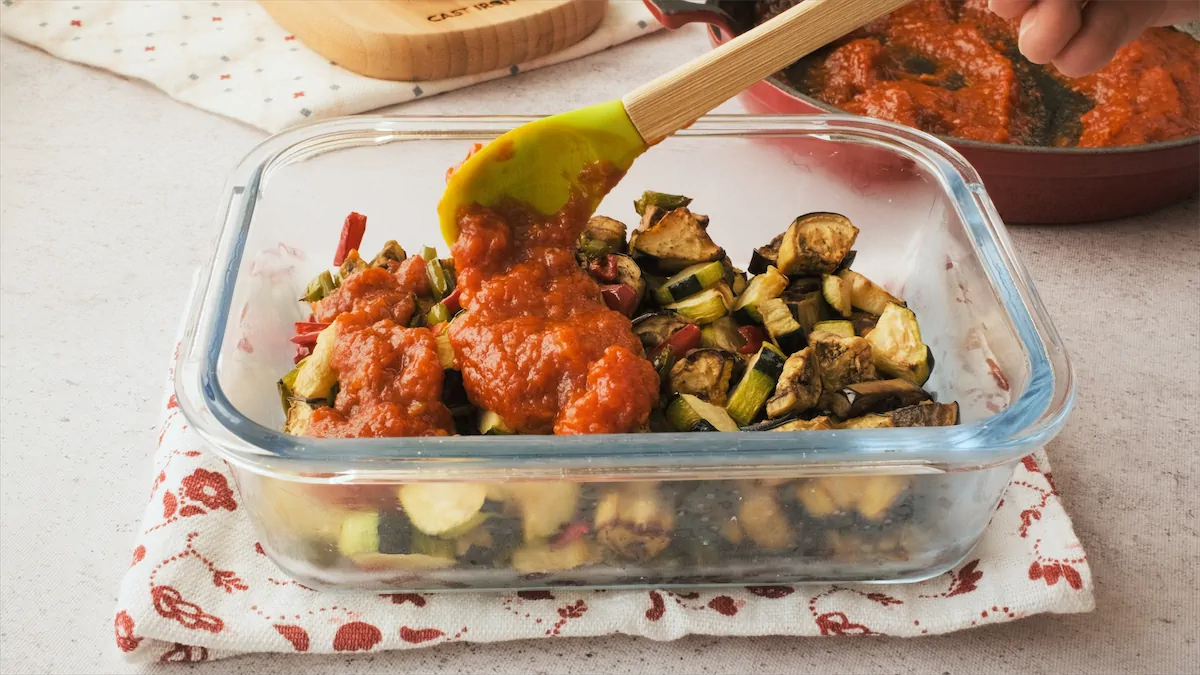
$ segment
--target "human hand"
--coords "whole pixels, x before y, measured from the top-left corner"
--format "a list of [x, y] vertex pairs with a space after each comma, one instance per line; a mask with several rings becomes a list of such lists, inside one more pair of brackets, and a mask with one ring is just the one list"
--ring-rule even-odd
[[1096, 71], [1108, 64], [1120, 47], [1134, 40], [1148, 27], [1173, 25], [1200, 19], [1200, 0], [989, 0], [988, 5], [991, 11], [1005, 19], [1021, 18], [1018, 45], [1021, 52], [1029, 61], [1038, 64], [1052, 63], [1065, 77], [1080, 77]]

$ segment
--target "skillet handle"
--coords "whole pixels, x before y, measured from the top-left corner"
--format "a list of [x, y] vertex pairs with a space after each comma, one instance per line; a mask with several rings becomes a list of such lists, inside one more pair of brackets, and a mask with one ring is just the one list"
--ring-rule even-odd
[[704, 23], [714, 25], [723, 31], [731, 38], [734, 34], [734, 21], [731, 16], [716, 4], [683, 0], [643, 0], [645, 5], [659, 23], [668, 29], [674, 30], [691, 23]]

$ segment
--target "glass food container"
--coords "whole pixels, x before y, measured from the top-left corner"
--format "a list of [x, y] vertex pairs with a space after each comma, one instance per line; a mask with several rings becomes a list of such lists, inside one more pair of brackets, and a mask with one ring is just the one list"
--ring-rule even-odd
[[[580, 436], [481, 436], [332, 440], [285, 435], [276, 381], [293, 366], [292, 324], [308, 315], [298, 300], [308, 280], [329, 265], [345, 214], [355, 210], [370, 218], [362, 250], [373, 251], [392, 238], [411, 252], [428, 243], [446, 254], [435, 216], [447, 168], [460, 161], [472, 143], [484, 142], [529, 119], [514, 117], [358, 117], [315, 123], [276, 135], [251, 152], [229, 180], [218, 219], [219, 239], [193, 302], [174, 383], [180, 408], [210, 448], [229, 463], [265, 551], [285, 572], [306, 585], [328, 589], [480, 589], [917, 581], [941, 574], [963, 559], [982, 535], [1018, 460], [1043, 445], [1060, 430], [1074, 403], [1074, 383], [1064, 348], [975, 171], [952, 149], [927, 134], [888, 123], [844, 116], [706, 116], [641, 156], [596, 213], [635, 222], [632, 201], [646, 189], [693, 196], [693, 210], [711, 217], [709, 231], [738, 267], [801, 213], [840, 212], [861, 228], [854, 267], [913, 307], [936, 363], [926, 387], [942, 402], [958, 401], [962, 424], [950, 427], [735, 433], [677, 433]], [[399, 493], [420, 493], [479, 510], [471, 526], [430, 537], [399, 517]]]

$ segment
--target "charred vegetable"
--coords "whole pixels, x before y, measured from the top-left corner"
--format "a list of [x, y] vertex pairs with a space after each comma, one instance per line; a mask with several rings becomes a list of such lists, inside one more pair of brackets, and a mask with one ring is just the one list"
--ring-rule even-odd
[[740, 360], [735, 354], [715, 349], [696, 349], [677, 360], [671, 369], [669, 377], [669, 391], [673, 393], [691, 394], [718, 406], [724, 405], [736, 363]]
[[824, 416], [820, 416], [809, 420], [799, 419], [795, 419], [771, 428], [770, 431], [780, 432], [789, 431], [801, 431], [830, 430], [836, 428], [828, 417]]
[[727, 316], [719, 319], [703, 327], [701, 333], [701, 347], [710, 348], [736, 353], [746, 344], [746, 340], [739, 331], [739, 326], [733, 318]]
[[900, 495], [908, 487], [909, 481], [905, 476], [881, 475], [883, 476], [825, 477], [806, 480], [796, 487], [796, 496], [811, 517], [826, 518], [854, 510], [869, 521], [880, 521]]
[[479, 432], [483, 435], [512, 435], [517, 432], [510, 426], [504, 422], [500, 415], [493, 411], [488, 410], [481, 412], [479, 422]]
[[513, 551], [511, 563], [514, 569], [522, 574], [544, 573], [568, 570], [595, 562], [599, 558], [592, 542], [584, 536], [559, 545], [550, 543], [542, 544], [531, 544]]
[[574, 518], [577, 511], [580, 497], [580, 487], [578, 483], [566, 481], [552, 481], [550, 482], [533, 482], [511, 483], [498, 486], [503, 500], [514, 505], [521, 518], [524, 541], [531, 543], [548, 538], [556, 534]]
[[850, 321], [835, 320], [833, 321], [821, 321], [814, 325], [814, 330], [819, 331], [832, 333], [844, 337], [854, 337], [856, 334], [853, 325]]
[[730, 416], [741, 426], [745, 426], [755, 420], [767, 399], [775, 391], [777, 382], [784, 369], [785, 357], [775, 346], [768, 343], [763, 345], [749, 362], [745, 373], [730, 395], [726, 407]]
[[705, 325], [713, 322], [729, 313], [729, 305], [724, 289], [714, 287], [696, 294], [677, 302], [666, 305], [665, 309], [674, 311], [692, 323], [699, 325]]
[[344, 280], [349, 277], [370, 267], [368, 263], [361, 258], [357, 250], [352, 249], [345, 257], [339, 268], [339, 272], [340, 278]]
[[846, 429], [892, 428], [896, 426], [889, 417], [883, 415], [871, 413], [862, 416], [849, 419], [839, 424], [837, 428]]
[[644, 562], [655, 557], [669, 545], [675, 525], [675, 510], [660, 494], [656, 485], [648, 482], [631, 482], [608, 491], [596, 505], [595, 522], [597, 541], [623, 559]]
[[683, 207], [671, 211], [646, 229], [635, 232], [630, 244], [633, 256], [638, 262], [660, 272], [675, 273], [697, 263], [719, 261], [725, 257], [725, 251], [714, 243], [706, 231], [707, 217], [700, 217]]
[[824, 398], [831, 412], [843, 419], [855, 418], [870, 413], [880, 413], [917, 404], [930, 398], [928, 393], [921, 388], [905, 380], [898, 379], [854, 383], [836, 391], [832, 391]]
[[640, 340], [647, 354], [653, 352], [677, 331], [693, 323], [674, 310], [664, 310], [642, 315], [633, 320], [633, 332]]
[[760, 323], [762, 318], [758, 306], [762, 303], [773, 298], [778, 298], [788, 285], [788, 279], [774, 267], [769, 267], [764, 273], [756, 276], [748, 282], [746, 290], [738, 299], [732, 308], [736, 318], [746, 323]]
[[402, 262], [407, 259], [407, 252], [394, 240], [388, 240], [370, 263], [370, 267], [387, 267], [389, 262]]
[[850, 384], [872, 380], [876, 377], [869, 343], [863, 337], [845, 337], [832, 333], [817, 330], [809, 336], [810, 345], [814, 348], [821, 376], [823, 392], [835, 392]]
[[681, 300], [714, 286], [725, 279], [725, 270], [721, 262], [707, 262], [690, 266], [666, 280], [655, 292], [655, 298], [660, 304], [667, 305], [673, 302]]
[[665, 412], [667, 420], [678, 432], [735, 432], [739, 429], [737, 424], [726, 409], [714, 404], [706, 402], [691, 394], [678, 394], [669, 403]]
[[894, 425], [898, 427], [916, 427], [953, 426], [959, 423], [959, 409], [957, 403], [944, 404], [926, 401], [920, 404], [886, 412], [885, 416], [891, 419]]
[[796, 218], [784, 234], [779, 246], [778, 266], [782, 274], [807, 276], [833, 273], [852, 248], [859, 231], [846, 217], [832, 213], [812, 213]]
[[667, 212], [686, 207], [692, 202], [691, 198], [680, 195], [675, 195], [646, 190], [639, 199], [635, 200], [634, 205], [635, 210], [638, 215], [644, 215], [648, 207], [654, 207]]
[[870, 344], [875, 365], [878, 370], [894, 377], [907, 380], [919, 386], [924, 384], [930, 375], [929, 350], [922, 340], [915, 314], [910, 310], [895, 304], [889, 304], [883, 312], [874, 328], [865, 339]]
[[328, 270], [324, 270], [307, 284], [304, 295], [302, 299], [311, 302], [317, 302], [337, 288], [332, 275]]
[[780, 551], [792, 546], [796, 537], [784, 510], [777, 499], [777, 490], [755, 485], [743, 484], [741, 502], [738, 509], [738, 522], [743, 532], [759, 547], [768, 551]]
[[835, 275], [825, 275], [822, 280], [822, 294], [827, 304], [838, 314], [843, 317], [848, 317], [852, 314], [850, 289], [849, 284], [845, 283], [842, 278]]
[[634, 290], [637, 299], [640, 300], [644, 294], [646, 286], [641, 270], [636, 263], [631, 257], [621, 254], [613, 254], [613, 258], [616, 266], [616, 282], [628, 286]]
[[850, 301], [852, 306], [877, 316], [882, 315], [889, 304], [904, 305], [903, 301], [888, 293], [881, 287], [859, 273], [846, 269], [838, 274], [839, 278], [848, 285], [850, 292]]
[[285, 432], [291, 434], [298, 436], [305, 436], [312, 419], [313, 407], [303, 400], [294, 400], [290, 401], [287, 410], [286, 417]]
[[339, 323], [336, 321], [320, 332], [312, 354], [305, 359], [299, 368], [292, 389], [296, 396], [304, 399], [328, 398], [337, 380], [332, 363], [339, 332]]
[[807, 334], [796, 320], [788, 306], [780, 298], [771, 298], [758, 304], [757, 309], [761, 316], [763, 325], [771, 339], [780, 349], [784, 354], [791, 354], [805, 347], [807, 343]]
[[777, 382], [774, 395], [766, 402], [766, 411], [768, 418], [781, 418], [789, 415], [806, 411], [816, 406], [821, 396], [821, 379], [816, 357], [812, 347], [806, 347], [786, 358], [782, 372]]
[[602, 255], [612, 253], [622, 253], [625, 249], [627, 228], [625, 224], [614, 219], [602, 216], [593, 216], [587, 223], [581, 235], [580, 248], [586, 255]]
[[768, 267], [778, 267], [779, 247], [784, 235], [778, 235], [768, 244], [754, 249], [752, 255], [748, 270], [751, 274], [760, 274], [766, 271]]

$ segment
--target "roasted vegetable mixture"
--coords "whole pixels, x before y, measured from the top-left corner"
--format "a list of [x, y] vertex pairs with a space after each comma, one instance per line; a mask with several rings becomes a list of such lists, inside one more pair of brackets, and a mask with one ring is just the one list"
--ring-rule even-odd
[[[689, 197], [647, 191], [634, 205], [641, 222], [632, 232], [619, 220], [596, 215], [585, 222], [571, 256], [577, 273], [570, 293], [594, 293], [598, 304], [589, 319], [635, 336], [628, 352], [651, 368], [627, 367], [625, 373], [651, 372], [650, 411], [644, 419], [624, 418], [634, 432], [771, 432], [957, 425], [958, 404], [937, 401], [923, 387], [935, 363], [912, 310], [900, 299], [852, 268], [859, 228], [834, 212], [801, 215], [756, 250], [743, 273], [708, 234], [709, 218], [692, 211]], [[278, 485], [270, 499], [293, 528], [303, 529], [312, 558], [365, 570], [421, 570], [508, 567], [522, 574], [555, 572], [592, 564], [695, 567], [767, 555], [904, 555], [903, 531], [920, 499], [907, 476], [879, 475], [718, 481], [636, 482], [419, 483], [396, 486], [310, 486], [299, 492]], [[465, 348], [451, 340], [455, 324], [469, 314], [454, 262], [428, 247], [411, 256], [393, 240], [368, 259], [358, 252], [367, 218], [349, 215], [334, 260], [337, 271], [324, 271], [309, 283], [302, 300], [312, 308], [308, 320], [295, 324], [296, 367], [278, 382], [288, 434], [331, 437], [564, 433], [561, 418], [511, 420], [481, 406], [459, 367]], [[594, 407], [605, 408], [606, 385], [589, 374], [580, 394]], [[483, 291], [475, 290], [467, 302], [479, 302]], [[609, 360], [613, 347], [596, 350]]]

